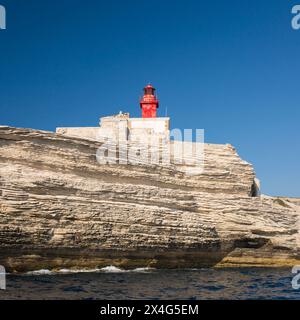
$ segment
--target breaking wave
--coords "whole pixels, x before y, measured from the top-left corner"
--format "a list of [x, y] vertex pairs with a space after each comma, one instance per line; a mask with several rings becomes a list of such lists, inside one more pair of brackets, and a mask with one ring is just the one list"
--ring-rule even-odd
[[113, 266], [108, 266], [103, 268], [102, 268], [99, 270], [106, 272], [116, 273], [125, 272], [147, 272], [155, 270], [155, 268], [145, 267], [141, 268], [137, 268], [130, 270], [123, 269]]

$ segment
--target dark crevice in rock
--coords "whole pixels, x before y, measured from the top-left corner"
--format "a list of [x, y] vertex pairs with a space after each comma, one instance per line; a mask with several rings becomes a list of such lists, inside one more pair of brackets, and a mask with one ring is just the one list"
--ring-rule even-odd
[[234, 241], [234, 247], [237, 248], [250, 248], [257, 249], [262, 247], [268, 243], [269, 243], [270, 240], [265, 238], [241, 238], [243, 239], [238, 239]]

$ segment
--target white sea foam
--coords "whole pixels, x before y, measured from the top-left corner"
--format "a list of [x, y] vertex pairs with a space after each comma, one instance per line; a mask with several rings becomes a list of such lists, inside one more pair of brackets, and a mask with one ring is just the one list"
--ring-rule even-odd
[[53, 271], [46, 269], [42, 269], [40, 270], [30, 271], [25, 274], [30, 275], [51, 275], [64, 274], [83, 273], [93, 273], [98, 272], [101, 270], [99, 269], [65, 269], [53, 270]]
[[40, 270], [30, 271], [25, 274], [32, 275], [48, 275], [53, 274], [55, 273], [47, 269], [42, 269]]
[[101, 268], [101, 272], [102, 271], [110, 273], [116, 273], [125, 272], [128, 270], [121, 269], [112, 265], [109, 266]]
[[145, 272], [143, 273], [153, 271], [157, 269], [149, 267], [145, 267], [143, 268], [138, 268], [131, 270], [134, 272]]
[[101, 269], [97, 268], [93, 268], [95, 269], [60, 269], [56, 272], [59, 274], [63, 274], [80, 273], [95, 273], [101, 271]]
[[129, 272], [148, 272], [156, 269], [147, 267], [136, 268], [131, 270], [121, 269], [112, 265], [110, 266], [106, 266], [108, 267], [101, 268], [101, 271], [114, 273]]
[[145, 267], [137, 268], [130, 270], [122, 269], [112, 265], [101, 268], [87, 269], [70, 269], [64, 268], [57, 270], [53, 270], [53, 271], [46, 269], [37, 270], [33, 271], [30, 271], [25, 274], [30, 275], [50, 275], [65, 274], [86, 273], [99, 273], [103, 272], [108, 273], [120, 273], [129, 272], [146, 273], [155, 270], [155, 268]]

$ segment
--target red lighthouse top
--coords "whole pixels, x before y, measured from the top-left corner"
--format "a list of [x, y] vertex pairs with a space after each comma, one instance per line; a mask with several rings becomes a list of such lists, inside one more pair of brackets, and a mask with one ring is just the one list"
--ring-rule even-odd
[[155, 94], [155, 88], [150, 84], [148, 84], [144, 89], [144, 95], [142, 99], [140, 101], [140, 106], [142, 110], [142, 117], [145, 118], [156, 118], [156, 111], [159, 106], [159, 102]]

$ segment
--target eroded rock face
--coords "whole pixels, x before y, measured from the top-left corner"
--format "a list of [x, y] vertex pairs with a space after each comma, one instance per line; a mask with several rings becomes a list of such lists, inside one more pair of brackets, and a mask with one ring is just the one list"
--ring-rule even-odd
[[205, 163], [204, 172], [195, 176], [186, 175], [174, 165], [167, 166], [141, 165], [100, 165], [96, 160], [96, 151], [101, 144], [95, 141], [73, 138], [49, 132], [0, 126], [0, 263], [10, 271], [21, 271], [45, 268], [90, 268], [106, 266], [111, 264], [123, 267], [186, 267], [247, 265], [270, 266], [295, 265], [299, 259], [299, 201], [286, 198], [253, 197], [253, 184], [255, 176], [252, 166], [241, 160], [232, 146], [205, 144]]

